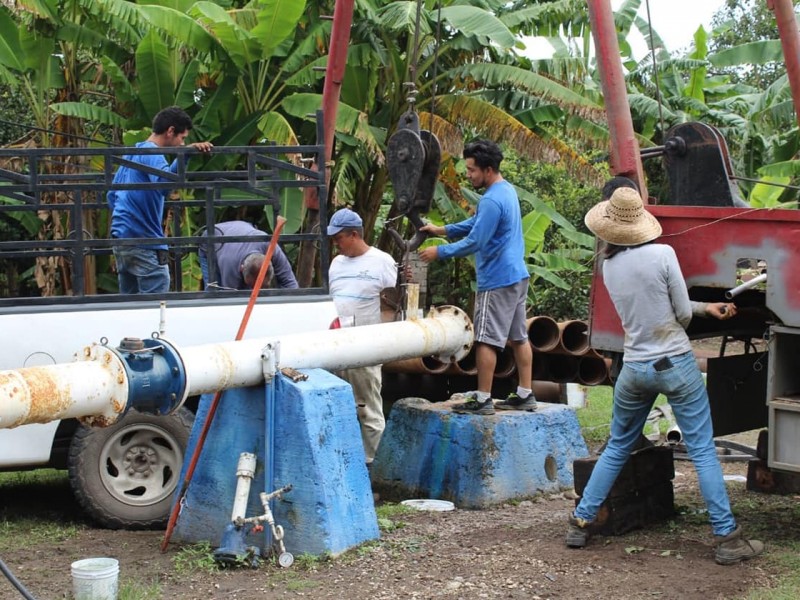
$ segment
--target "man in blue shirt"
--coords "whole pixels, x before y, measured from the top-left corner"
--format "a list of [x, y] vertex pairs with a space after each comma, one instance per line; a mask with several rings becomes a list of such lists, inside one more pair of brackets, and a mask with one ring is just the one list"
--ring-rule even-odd
[[[486, 190], [479, 203], [474, 216], [462, 222], [445, 226], [425, 225], [420, 231], [459, 240], [453, 243], [425, 248], [418, 253], [426, 264], [438, 259], [475, 255], [478, 292], [475, 303], [474, 321], [478, 378], [478, 391], [469, 393], [467, 401], [452, 408], [457, 412], [486, 415], [494, 413], [495, 406], [501, 409], [535, 411], [536, 403], [532, 390], [532, 351], [527, 337], [526, 318], [526, 304], [529, 275], [526, 267], [519, 200], [513, 186], [504, 180], [498, 168], [504, 156], [496, 143], [486, 140], [479, 140], [465, 146], [464, 153], [467, 176], [474, 188]], [[503, 349], [508, 342], [513, 349], [519, 378], [517, 392], [494, 405], [491, 398], [491, 390], [498, 349]]]
[[[156, 241], [138, 246], [115, 246], [113, 250], [116, 261], [119, 286], [119, 292], [123, 294], [160, 293], [168, 291], [170, 282], [167, 260], [167, 246], [164, 242], [163, 213], [165, 191], [154, 189], [109, 190], [107, 199], [111, 213], [111, 236], [116, 239], [135, 238], [150, 238]], [[137, 148], [179, 147], [185, 145], [185, 139], [192, 128], [192, 120], [183, 109], [173, 106], [162, 110], [155, 116], [151, 134], [145, 142], [136, 143]], [[164, 177], [124, 165], [118, 169], [113, 180], [114, 184], [136, 184], [169, 181]], [[178, 160], [169, 165], [163, 155], [152, 154], [148, 155], [125, 155], [125, 159], [150, 168], [171, 173], [177, 172]], [[213, 146], [209, 141], [190, 144], [202, 152], [210, 152]]]
[[[252, 241], [230, 242], [216, 242], [214, 246], [217, 267], [214, 282], [210, 277], [205, 243], [200, 245], [198, 256], [206, 288], [215, 283], [218, 288], [235, 290], [252, 289], [262, 266], [269, 243], [265, 238]], [[291, 289], [299, 287], [289, 261], [280, 246], [276, 246], [271, 261], [271, 274], [265, 277], [263, 287], [268, 287], [270, 279], [274, 278], [280, 288]], [[263, 236], [268, 235], [245, 221], [229, 221], [216, 224], [214, 228], [214, 236]]]

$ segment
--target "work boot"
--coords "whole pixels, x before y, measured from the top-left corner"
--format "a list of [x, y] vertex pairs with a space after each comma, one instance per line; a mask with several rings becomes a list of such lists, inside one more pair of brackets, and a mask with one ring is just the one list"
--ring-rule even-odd
[[506, 399], [498, 401], [495, 405], [495, 408], [503, 410], [515, 410], [533, 412], [537, 410], [537, 402], [533, 393], [524, 399], [512, 392]]
[[574, 513], [570, 513], [568, 520], [568, 530], [566, 536], [566, 545], [571, 548], [581, 548], [585, 547], [591, 535], [589, 529], [591, 522], [575, 516]]
[[716, 546], [715, 557], [715, 561], [721, 565], [731, 565], [756, 556], [762, 553], [765, 545], [760, 541], [756, 540], [747, 540], [743, 538], [741, 527], [737, 526], [735, 530], [726, 536], [714, 536], [714, 545]]
[[468, 396], [466, 401], [462, 403], [453, 405], [452, 410], [453, 412], [463, 414], [490, 415], [495, 414], [492, 398], [488, 397], [485, 401], [480, 401], [474, 396]]

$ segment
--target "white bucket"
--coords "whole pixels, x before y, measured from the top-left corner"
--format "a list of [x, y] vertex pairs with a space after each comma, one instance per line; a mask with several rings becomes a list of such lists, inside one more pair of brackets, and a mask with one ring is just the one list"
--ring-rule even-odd
[[586, 392], [586, 388], [582, 385], [574, 383], [567, 383], [566, 387], [567, 405], [572, 408], [585, 408]]
[[118, 560], [111, 558], [88, 558], [71, 563], [71, 569], [74, 600], [116, 600], [118, 591], [118, 579], [119, 567]]

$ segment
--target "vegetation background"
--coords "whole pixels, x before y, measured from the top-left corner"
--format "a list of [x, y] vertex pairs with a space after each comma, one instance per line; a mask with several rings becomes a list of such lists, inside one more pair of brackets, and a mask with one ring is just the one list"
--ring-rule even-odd
[[[503, 173], [517, 186], [526, 217], [525, 232], [531, 282], [529, 312], [562, 319], [586, 317], [594, 243], [583, 227], [582, 215], [597, 199], [598, 185], [608, 176], [608, 133], [585, 0], [360, 0], [356, 6], [338, 117], [329, 209], [348, 204], [364, 216], [368, 239], [397, 255], [384, 227], [396, 215], [385, 157], [386, 143], [413, 99], [423, 127], [434, 132], [442, 143], [443, 159], [429, 219], [436, 223], [457, 221], [473, 212], [479, 195], [463, 184], [462, 143], [479, 135], [500, 141], [507, 153]], [[178, 103], [192, 115], [196, 125], [193, 139], [209, 139], [217, 145], [246, 145], [270, 140], [282, 145], [314, 141], [315, 129], [308, 115], [319, 109], [330, 37], [333, 0], [214, 0], [18, 0], [0, 3], [0, 89], [4, 110], [0, 122], [0, 145], [16, 147], [130, 144], [148, 135], [150, 118], [162, 107]], [[638, 17], [643, 0], [624, 0], [615, 16], [634, 125], [642, 147], [661, 145], [673, 125], [698, 119], [719, 128], [728, 142], [742, 193], [754, 206], [797, 206], [798, 130], [773, 15], [761, 0], [729, 0], [713, 20], [713, 31], [697, 30], [690, 50], [672, 53], [658, 36], [658, 25]], [[0, 266], [0, 294], [33, 296], [40, 289], [70, 294], [58, 272], [67, 267], [62, 260]], [[474, 277], [470, 260], [435, 265], [431, 273], [432, 300], [470, 306]], [[66, 212], [42, 213], [35, 222], [20, 222], [13, 211], [0, 211], [0, 239], [58, 239], [73, 227]], [[281, 203], [288, 234], [309, 227], [303, 201], [297, 190], [285, 190]], [[538, 61], [525, 57], [524, 44], [530, 36], [546, 37], [553, 47], [552, 57]], [[645, 164], [652, 196], [670, 197], [658, 159]], [[653, 55], [636, 61], [627, 40], [634, 31], [644, 34]], [[83, 225], [98, 237], [107, 235], [107, 218], [91, 214]], [[197, 231], [199, 215], [187, 209], [181, 216], [184, 231]], [[116, 292], [114, 277], [99, 277], [97, 293]], [[272, 215], [246, 215], [268, 231]], [[225, 168], [223, 156], [192, 168]], [[218, 219], [242, 217], [229, 211]]]

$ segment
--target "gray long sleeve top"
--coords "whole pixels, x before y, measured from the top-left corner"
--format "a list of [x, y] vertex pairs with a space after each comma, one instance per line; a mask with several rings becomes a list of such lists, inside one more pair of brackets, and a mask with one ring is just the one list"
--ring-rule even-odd
[[623, 250], [603, 263], [602, 268], [604, 282], [625, 330], [624, 351], [625, 362], [642, 362], [654, 360], [664, 356], [674, 356], [692, 350], [686, 331], [693, 315], [704, 315], [708, 304], [690, 301], [686, 284], [673, 248], [667, 245], [651, 243]]

